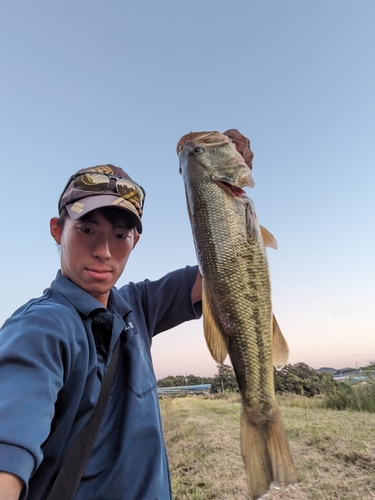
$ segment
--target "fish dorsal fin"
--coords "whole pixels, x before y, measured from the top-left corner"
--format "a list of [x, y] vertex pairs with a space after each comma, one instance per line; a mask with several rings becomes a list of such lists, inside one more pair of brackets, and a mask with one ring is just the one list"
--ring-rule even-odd
[[273, 314], [273, 330], [272, 343], [273, 365], [277, 370], [281, 370], [286, 363], [289, 355], [289, 349], [286, 341], [281, 331], [277, 321]]
[[218, 327], [217, 323], [213, 316], [209, 299], [206, 292], [204, 281], [203, 278], [202, 285], [202, 302], [203, 324], [205, 339], [209, 350], [214, 360], [218, 363], [222, 364], [224, 361], [228, 353], [228, 340], [221, 332]]
[[261, 225], [260, 224], [260, 228], [264, 244], [266, 247], [270, 247], [274, 249], [277, 249], [277, 242], [273, 235], [264, 227]]

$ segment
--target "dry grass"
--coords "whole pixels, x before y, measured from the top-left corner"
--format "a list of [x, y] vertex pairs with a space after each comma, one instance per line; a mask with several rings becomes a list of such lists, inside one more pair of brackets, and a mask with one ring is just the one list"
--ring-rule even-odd
[[[299, 483], [281, 492], [274, 492], [266, 497], [271, 500], [334, 500], [360, 500], [375, 499], [375, 414], [344, 411], [340, 412], [322, 409], [303, 398], [297, 406], [296, 400], [290, 405], [281, 407], [298, 473]], [[164, 429], [171, 471], [174, 500], [247, 500], [245, 478], [239, 448], [239, 418], [240, 404], [237, 397], [229, 399], [205, 399], [194, 396], [177, 399], [165, 399], [161, 401]], [[301, 401], [306, 402], [306, 406], [301, 405]]]

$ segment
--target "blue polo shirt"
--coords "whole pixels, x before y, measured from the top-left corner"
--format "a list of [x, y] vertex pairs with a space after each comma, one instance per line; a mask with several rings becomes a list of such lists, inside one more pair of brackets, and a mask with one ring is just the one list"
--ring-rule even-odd
[[89, 419], [97, 401], [102, 378], [117, 339], [121, 336], [120, 360], [100, 430], [76, 496], [75, 500], [171, 500], [171, 493], [166, 453], [163, 439], [157, 392], [150, 351], [152, 337], [185, 321], [199, 317], [201, 309], [191, 305], [191, 292], [197, 273], [197, 267], [189, 267], [169, 274], [160, 280], [135, 283], [111, 291], [107, 310], [94, 298], [59, 273], [42, 297], [32, 300], [18, 310], [5, 323], [0, 332], [0, 470], [18, 475], [26, 484], [21, 497], [30, 500], [42, 500], [46, 497], [58, 470], [75, 438]]

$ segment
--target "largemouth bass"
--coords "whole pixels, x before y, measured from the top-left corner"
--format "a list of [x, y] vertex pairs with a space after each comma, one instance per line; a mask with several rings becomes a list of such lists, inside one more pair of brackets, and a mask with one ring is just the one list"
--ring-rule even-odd
[[284, 365], [288, 356], [288, 348], [272, 312], [269, 269], [265, 246], [277, 246], [273, 236], [258, 223], [253, 203], [242, 188], [254, 185], [251, 170], [228, 137], [218, 132], [201, 132], [186, 134], [179, 142], [177, 148], [180, 164], [180, 171], [184, 180], [187, 204], [198, 261], [203, 278], [203, 322], [206, 341], [213, 358], [221, 364], [229, 353], [240, 390], [242, 402], [241, 417], [241, 450], [246, 472], [249, 495], [252, 500], [258, 499], [272, 487], [296, 483], [296, 474], [287, 437], [275, 397], [273, 373], [273, 365]]

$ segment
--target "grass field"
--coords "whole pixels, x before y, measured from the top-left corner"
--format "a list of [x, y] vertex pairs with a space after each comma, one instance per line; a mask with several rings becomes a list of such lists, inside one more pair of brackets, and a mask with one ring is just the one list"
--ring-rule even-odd
[[[306, 398], [284, 398], [280, 404], [298, 474], [298, 484], [283, 491], [272, 492], [266, 499], [293, 500], [297, 499], [310, 500], [360, 500], [375, 499], [375, 414], [321, 409], [313, 401]], [[239, 399], [234, 396], [223, 399], [215, 399], [192, 396], [183, 398], [166, 398], [161, 401], [164, 430], [170, 465], [174, 500], [243, 500], [248, 499], [239, 442], [239, 422], [240, 406]]]

